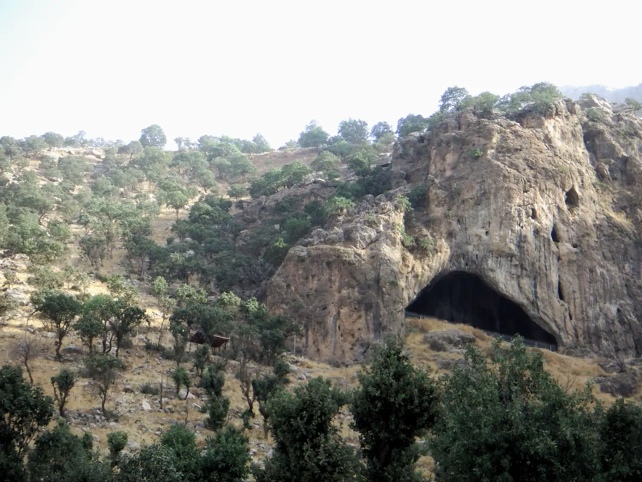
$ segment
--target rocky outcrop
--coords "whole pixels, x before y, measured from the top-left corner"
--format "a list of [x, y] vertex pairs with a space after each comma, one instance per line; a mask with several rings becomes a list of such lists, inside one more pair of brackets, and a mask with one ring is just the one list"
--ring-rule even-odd
[[[268, 286], [267, 303], [274, 310], [288, 312], [303, 325], [308, 357], [350, 362], [363, 358], [371, 342], [386, 333], [403, 331], [404, 309], [434, 279], [457, 270], [475, 275], [496, 292], [518, 305], [536, 324], [554, 336], [561, 351], [588, 351], [610, 356], [635, 356], [642, 353], [642, 300], [640, 231], [642, 123], [630, 113], [614, 113], [602, 105], [591, 106], [604, 112], [602, 122], [588, 121], [581, 106], [571, 101], [559, 101], [550, 117], [525, 113], [515, 118], [480, 119], [468, 111], [451, 116], [430, 134], [402, 139], [396, 146], [391, 166], [396, 189], [374, 199], [369, 197], [345, 216], [334, 221], [291, 250]], [[396, 199], [419, 185], [428, 186], [426, 204], [415, 210], [409, 223]], [[407, 235], [415, 235], [416, 245], [408, 249]]]

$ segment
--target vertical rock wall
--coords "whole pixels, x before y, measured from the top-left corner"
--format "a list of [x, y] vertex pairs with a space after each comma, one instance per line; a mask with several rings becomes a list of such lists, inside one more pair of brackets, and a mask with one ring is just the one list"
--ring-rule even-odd
[[[629, 114], [614, 114], [602, 105], [607, 120], [598, 124], [588, 122], [580, 107], [570, 101], [556, 103], [556, 113], [546, 118], [527, 114], [518, 119], [481, 120], [466, 112], [453, 116], [431, 133], [404, 139], [396, 146], [392, 165], [395, 179], [403, 179], [394, 190], [375, 199], [368, 198], [351, 213], [314, 234], [292, 250], [268, 286], [267, 301], [272, 310], [288, 312], [304, 326], [306, 352], [313, 358], [350, 362], [361, 359], [370, 343], [386, 332], [402, 331], [404, 307], [437, 275], [457, 270], [478, 275], [486, 284], [521, 307], [535, 323], [554, 335], [562, 350], [589, 350], [605, 355], [633, 356], [642, 352], [640, 261], [641, 255], [639, 232], [642, 201], [640, 153], [642, 122]], [[428, 233], [435, 244], [431, 250], [407, 249], [400, 242], [404, 216], [393, 200], [421, 183], [428, 186], [427, 206], [416, 212], [408, 233]]]

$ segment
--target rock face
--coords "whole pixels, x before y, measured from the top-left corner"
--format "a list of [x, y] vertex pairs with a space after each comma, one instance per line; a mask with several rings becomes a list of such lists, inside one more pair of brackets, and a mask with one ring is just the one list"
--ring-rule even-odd
[[[525, 113], [514, 119], [481, 119], [466, 111], [449, 117], [430, 134], [405, 138], [396, 145], [391, 167], [396, 189], [376, 198], [367, 198], [343, 218], [338, 218], [292, 249], [268, 286], [267, 303], [273, 310], [287, 312], [302, 323], [304, 333], [303, 347], [312, 358], [349, 362], [361, 360], [371, 343], [385, 333], [403, 331], [404, 310], [427, 286], [452, 272], [463, 272], [476, 276], [487, 286], [519, 307], [536, 324], [552, 335], [561, 351], [588, 351], [608, 356], [636, 356], [642, 354], [642, 284], [640, 277], [642, 250], [638, 233], [642, 227], [642, 120], [628, 113], [613, 113], [609, 106], [594, 102], [583, 107], [570, 101], [559, 101], [550, 117]], [[411, 222], [405, 221], [399, 197], [422, 185], [428, 188], [426, 203], [414, 211]], [[589, 121], [584, 113], [589, 108], [602, 111], [601, 121]], [[407, 235], [413, 235], [417, 245], [408, 247]]]

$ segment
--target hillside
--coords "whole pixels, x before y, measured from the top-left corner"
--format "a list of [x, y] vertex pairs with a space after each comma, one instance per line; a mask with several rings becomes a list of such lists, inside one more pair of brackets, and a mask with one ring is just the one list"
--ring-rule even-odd
[[[629, 111], [621, 111], [593, 95], [576, 102], [563, 98], [553, 85], [537, 84], [503, 98], [486, 93], [473, 97], [459, 87], [445, 91], [440, 110], [429, 117], [410, 115], [399, 120], [396, 136], [385, 122], [368, 129], [362, 120], [343, 121], [334, 137], [312, 121], [300, 135], [298, 146], [272, 151], [259, 135], [252, 141], [205, 135], [196, 142], [181, 138], [178, 151], [164, 151], [159, 125], [143, 129], [141, 140], [124, 144], [47, 134], [23, 139], [0, 138], [0, 362], [24, 368], [23, 378], [55, 397], [53, 378], [70, 369], [76, 378], [63, 417], [76, 435], [89, 433], [102, 456], [87, 464], [108, 464], [116, 480], [128, 480], [126, 463], [141, 464], [148, 445], [163, 458], [163, 436], [182, 426], [194, 435], [198, 462], [241, 460], [243, 475], [229, 480], [293, 480], [287, 471], [303, 460], [320, 473], [373, 473], [362, 425], [397, 420], [391, 432], [409, 430], [400, 457], [406, 475], [416, 460], [424, 475], [454, 470], [438, 447], [444, 424], [468, 421], [445, 418], [448, 397], [483, 406], [473, 382], [480, 377], [499, 390], [525, 387], [518, 416], [542, 406], [557, 413], [554, 422], [544, 415], [547, 448], [563, 442], [555, 437], [585, 437], [593, 458], [607, 448], [596, 441], [623, 396], [636, 407], [642, 396], [641, 251], [642, 120]], [[361, 407], [366, 413], [398, 388], [415, 401], [360, 418], [352, 394], [366, 394], [367, 376], [383, 356], [392, 356], [394, 366], [416, 383], [404, 387], [401, 374], [383, 376], [387, 388], [371, 391], [382, 400]], [[37, 427], [33, 439], [44, 440], [57, 430], [56, 416]], [[110, 452], [114, 431], [128, 434], [121, 460]], [[422, 407], [409, 424], [393, 418], [407, 407]], [[535, 348], [495, 343], [495, 337], [524, 339]], [[165, 470], [187, 471], [181, 459], [169, 457]], [[283, 437], [311, 437], [319, 427], [319, 439], [286, 444]], [[396, 354], [390, 334], [405, 340], [405, 349]], [[502, 368], [502, 357], [525, 363]], [[24, 453], [37, 453], [38, 443], [31, 440]], [[238, 453], [222, 456], [215, 450], [231, 450], [235, 442]], [[297, 409], [304, 422], [283, 415]], [[382, 450], [378, 462], [393, 465]], [[30, 457], [18, 451], [17, 466]], [[559, 463], [558, 454], [548, 453], [544, 458]], [[457, 387], [458, 376], [473, 378]], [[271, 433], [263, 432], [266, 415]], [[373, 436], [387, 433], [381, 425]], [[259, 464], [252, 476], [249, 463]]]

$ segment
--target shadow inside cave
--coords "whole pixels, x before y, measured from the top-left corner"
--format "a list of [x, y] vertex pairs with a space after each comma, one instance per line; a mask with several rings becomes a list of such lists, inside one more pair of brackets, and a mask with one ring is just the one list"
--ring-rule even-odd
[[436, 278], [424, 289], [417, 296], [407, 307], [407, 311], [411, 313], [438, 318], [454, 323], [463, 323], [489, 332], [511, 337], [519, 335], [528, 341], [537, 342], [547, 345], [556, 350], [557, 342], [553, 335], [534, 322], [522, 308], [514, 302], [499, 293], [485, 283], [476, 275], [460, 271], [455, 271]]

